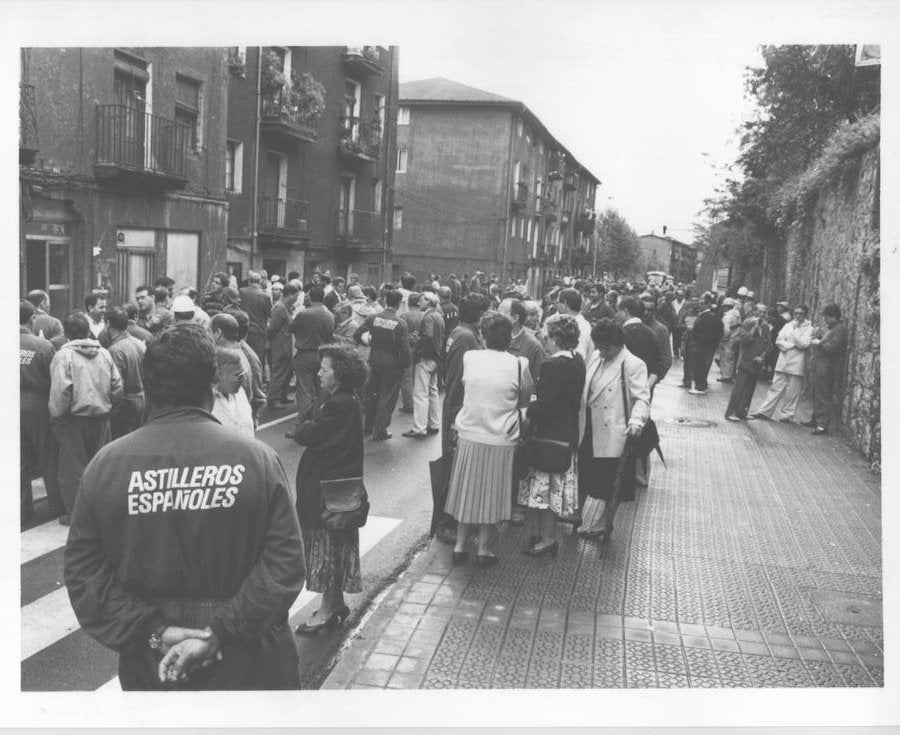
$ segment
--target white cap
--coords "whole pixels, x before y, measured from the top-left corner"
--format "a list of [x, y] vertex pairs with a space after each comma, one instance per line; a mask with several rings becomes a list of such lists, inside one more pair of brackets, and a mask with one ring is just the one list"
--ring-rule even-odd
[[189, 314], [193, 315], [195, 312], [195, 306], [191, 298], [186, 295], [178, 295], [173, 300], [171, 309], [173, 313], [185, 314]]
[[755, 292], [751, 291], [748, 291], [747, 294], [748, 299], [753, 299], [755, 296]]
[[746, 287], [742, 286], [738, 289], [737, 294], [739, 296], [747, 296], [748, 294], [748, 290]]

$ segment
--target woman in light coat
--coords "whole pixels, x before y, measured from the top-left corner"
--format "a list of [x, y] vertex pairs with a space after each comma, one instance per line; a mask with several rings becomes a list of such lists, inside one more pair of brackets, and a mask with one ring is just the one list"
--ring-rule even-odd
[[600, 319], [592, 329], [591, 336], [596, 348], [587, 367], [579, 420], [579, 507], [583, 507], [585, 495], [604, 501], [602, 513], [593, 525], [579, 532], [581, 536], [596, 539], [602, 544], [607, 543], [612, 532], [614, 518], [619, 501], [633, 501], [635, 496], [634, 485], [636, 458], [633, 454], [626, 461], [619, 488], [615, 488], [617, 475], [628, 437], [638, 437], [650, 414], [650, 392], [646, 364], [624, 346], [623, 329], [611, 319]]

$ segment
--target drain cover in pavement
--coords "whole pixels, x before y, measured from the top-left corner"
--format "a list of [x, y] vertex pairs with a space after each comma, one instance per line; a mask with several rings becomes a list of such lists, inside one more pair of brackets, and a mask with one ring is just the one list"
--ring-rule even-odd
[[811, 589], [810, 594], [822, 614], [832, 623], [871, 627], [881, 627], [883, 623], [881, 598], [820, 589]]
[[717, 422], [705, 420], [686, 417], [674, 417], [676, 418], [661, 419], [661, 421], [682, 426], [701, 428], [708, 428], [716, 425]]

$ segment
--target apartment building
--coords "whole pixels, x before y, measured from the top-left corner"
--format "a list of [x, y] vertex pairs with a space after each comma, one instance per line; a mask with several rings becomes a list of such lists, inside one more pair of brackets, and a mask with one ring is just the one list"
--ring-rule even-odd
[[228, 268], [241, 281], [249, 268], [264, 268], [272, 275], [298, 271], [304, 278], [316, 270], [336, 275], [357, 272], [363, 280], [377, 285], [383, 278], [390, 246], [390, 222], [385, 217], [394, 175], [395, 139], [394, 113], [398, 91], [397, 48], [374, 46], [286, 47], [281, 46], [228, 48], [228, 115], [224, 186], [229, 208], [227, 243]]
[[407, 270], [422, 278], [432, 273], [465, 275], [480, 270], [507, 278], [528, 280], [535, 294], [560, 275], [585, 275], [591, 268], [597, 187], [602, 183], [567, 150], [522, 102], [442, 78], [435, 78], [401, 84], [397, 124], [396, 178], [393, 211], [393, 277]]
[[39, 287], [51, 293], [51, 311], [61, 317], [82, 305], [85, 294], [93, 290], [107, 291], [113, 304], [131, 299], [135, 287], [166, 273], [179, 285], [203, 289], [212, 273], [225, 267], [227, 206], [225, 195], [226, 110], [228, 74], [223, 48], [28, 48], [21, 51], [20, 118], [20, 280], [22, 293]]
[[696, 246], [678, 240], [666, 235], [665, 228], [662, 235], [651, 234], [639, 236], [638, 241], [646, 269], [652, 271], [665, 271], [673, 277], [676, 283], [688, 284], [694, 281], [698, 266], [698, 254]]

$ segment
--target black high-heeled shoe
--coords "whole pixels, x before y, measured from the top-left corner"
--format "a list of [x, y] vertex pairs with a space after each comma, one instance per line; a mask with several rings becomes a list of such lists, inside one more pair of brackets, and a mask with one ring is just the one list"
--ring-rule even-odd
[[492, 554], [478, 554], [476, 558], [477, 566], [482, 567], [486, 567], [491, 566], [498, 563], [498, 557]]
[[345, 605], [321, 623], [314, 624], [302, 623], [295, 628], [295, 633], [299, 635], [308, 635], [317, 633], [326, 630], [331, 630], [340, 627], [349, 615], [350, 609]]

